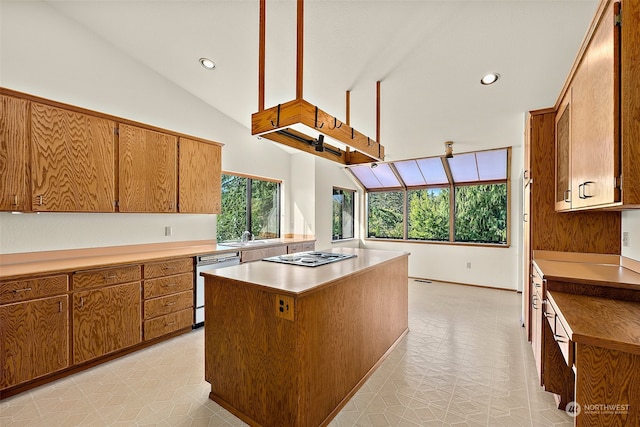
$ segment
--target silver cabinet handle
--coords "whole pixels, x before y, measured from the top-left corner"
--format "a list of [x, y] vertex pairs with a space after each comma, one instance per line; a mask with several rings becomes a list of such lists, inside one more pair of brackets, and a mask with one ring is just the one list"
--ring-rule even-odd
[[26, 288], [20, 289], [15, 289], [13, 292], [17, 294], [18, 293], [23, 292], [27, 292], [32, 290], [32, 288], [30, 287]]
[[565, 190], [564, 195], [564, 202], [567, 203], [571, 203], [571, 197], [570, 199], [571, 190]]

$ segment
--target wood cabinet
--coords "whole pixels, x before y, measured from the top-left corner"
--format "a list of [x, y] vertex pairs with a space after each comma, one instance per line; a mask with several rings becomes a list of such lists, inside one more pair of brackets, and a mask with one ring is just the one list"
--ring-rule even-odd
[[221, 213], [221, 147], [216, 144], [180, 137], [179, 142], [179, 174], [178, 211], [184, 213]]
[[39, 103], [31, 102], [31, 167], [32, 207], [33, 211], [62, 211], [113, 212], [115, 208], [115, 175], [114, 168], [115, 122], [101, 118]]
[[126, 124], [121, 124], [119, 130], [119, 212], [177, 212], [177, 137], [143, 128]]
[[180, 258], [144, 264], [144, 340], [150, 340], [192, 326], [194, 321], [194, 275], [193, 270], [194, 258]]
[[241, 250], [241, 263], [250, 262], [260, 260], [264, 258], [281, 255], [287, 254], [287, 245], [283, 244], [283, 245], [272, 246], [255, 249], [246, 249]]
[[602, 0], [558, 103], [556, 122], [556, 211], [605, 208], [624, 209], [640, 206], [640, 168], [635, 165], [640, 152], [637, 142], [640, 135], [640, 89], [633, 83], [640, 80], [640, 70], [637, 66], [640, 56], [640, 3], [632, 1], [617, 2]]
[[525, 164], [526, 177], [523, 192], [525, 211], [523, 222], [524, 258], [523, 265], [524, 275], [523, 279], [524, 321], [529, 338], [532, 339], [532, 320], [530, 311], [533, 295], [531, 282], [533, 251], [549, 251], [578, 252], [620, 255], [621, 212], [596, 211], [557, 212], [555, 209], [557, 200], [557, 187], [553, 172], [555, 135], [557, 127], [557, 116], [554, 109], [531, 111], [527, 117], [525, 156], [528, 160]]
[[[73, 364], [79, 364], [134, 345], [141, 342], [142, 338], [141, 317], [141, 294], [140, 267], [125, 266], [121, 277], [129, 278], [128, 272], [133, 269], [137, 269], [137, 281], [112, 285], [108, 278], [114, 276], [114, 269], [108, 269], [78, 272], [73, 275], [73, 284], [74, 288], [72, 312], [73, 326]], [[107, 284], [94, 280], [101, 276], [107, 278]]]
[[[553, 270], [553, 278], [547, 281], [547, 338], [545, 342], [545, 390], [554, 392], [560, 409], [565, 410], [568, 402], [577, 402], [579, 406], [574, 414], [575, 426], [636, 426], [640, 416], [640, 341], [637, 333], [640, 328], [640, 292], [635, 288], [624, 287], [625, 279], [638, 273], [621, 272], [621, 267], [614, 264], [596, 264], [569, 262], [544, 262], [546, 266], [541, 269]], [[575, 272], [580, 269], [581, 283], [574, 283]], [[600, 272], [589, 281], [584, 272]]]
[[570, 151], [571, 131], [570, 121], [571, 109], [570, 101], [571, 100], [571, 88], [567, 93], [558, 110], [555, 121], [555, 130], [556, 140], [555, 144], [556, 160], [556, 176], [555, 207], [555, 211], [563, 211], [571, 209]]
[[215, 142], [188, 136], [96, 112], [32, 96], [0, 87], [0, 211], [99, 212], [146, 212], [219, 213], [221, 209], [221, 144]]
[[29, 109], [28, 101], [10, 96], [0, 95], [0, 210], [7, 211], [24, 211], [30, 209], [30, 200], [28, 183], [29, 145], [28, 127]]
[[69, 366], [69, 355], [68, 286], [67, 275], [37, 278], [0, 283], [0, 359], [2, 363], [0, 369], [0, 389], [6, 389], [61, 370]]
[[[205, 380], [211, 384], [210, 397], [250, 425], [273, 426], [327, 426], [343, 403], [348, 401], [408, 331], [408, 253], [389, 252], [370, 257], [366, 250], [355, 249], [359, 267], [345, 268], [343, 262], [309, 269], [299, 269], [300, 281], [285, 272], [292, 268], [284, 264], [252, 265], [242, 269], [224, 269], [217, 275], [205, 274]], [[285, 299], [289, 303], [291, 314], [280, 314], [278, 308]]]

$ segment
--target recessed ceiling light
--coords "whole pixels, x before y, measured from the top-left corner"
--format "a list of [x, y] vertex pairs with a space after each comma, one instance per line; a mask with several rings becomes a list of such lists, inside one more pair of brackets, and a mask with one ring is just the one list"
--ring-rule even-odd
[[486, 85], [490, 85], [494, 83], [500, 78], [500, 74], [496, 73], [492, 73], [484, 76], [481, 80], [481, 84]]
[[211, 60], [207, 58], [200, 58], [199, 61], [202, 66], [206, 69], [208, 70], [212, 70], [216, 68], [216, 64]]

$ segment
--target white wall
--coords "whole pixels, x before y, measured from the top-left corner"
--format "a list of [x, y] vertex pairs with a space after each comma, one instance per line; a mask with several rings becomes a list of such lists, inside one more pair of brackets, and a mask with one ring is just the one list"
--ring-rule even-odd
[[290, 229], [294, 234], [305, 235], [316, 235], [316, 218], [315, 207], [316, 195], [313, 189], [313, 183], [315, 179], [315, 163], [314, 156], [302, 152], [291, 155], [290, 177], [289, 188], [289, 198], [291, 206], [291, 220]]
[[[333, 215], [333, 187], [355, 190], [359, 190], [345, 170], [344, 166], [332, 161], [321, 158], [316, 158], [315, 181], [316, 205], [315, 215], [317, 219], [316, 224], [316, 247], [319, 249], [328, 249], [332, 247], [358, 247], [360, 242], [357, 240], [348, 240], [341, 242], [332, 242], [333, 232], [333, 225], [332, 221]], [[355, 218], [355, 232], [358, 233], [359, 218]], [[356, 239], [364, 235], [355, 235]], [[356, 203], [362, 198], [357, 197]]]

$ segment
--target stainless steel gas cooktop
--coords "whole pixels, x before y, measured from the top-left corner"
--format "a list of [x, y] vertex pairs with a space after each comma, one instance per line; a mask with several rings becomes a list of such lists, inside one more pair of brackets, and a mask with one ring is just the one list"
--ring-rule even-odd
[[270, 257], [262, 259], [265, 261], [296, 265], [314, 267], [343, 260], [358, 256], [354, 254], [350, 254], [316, 251], [311, 251], [309, 252], [302, 252], [291, 254]]

